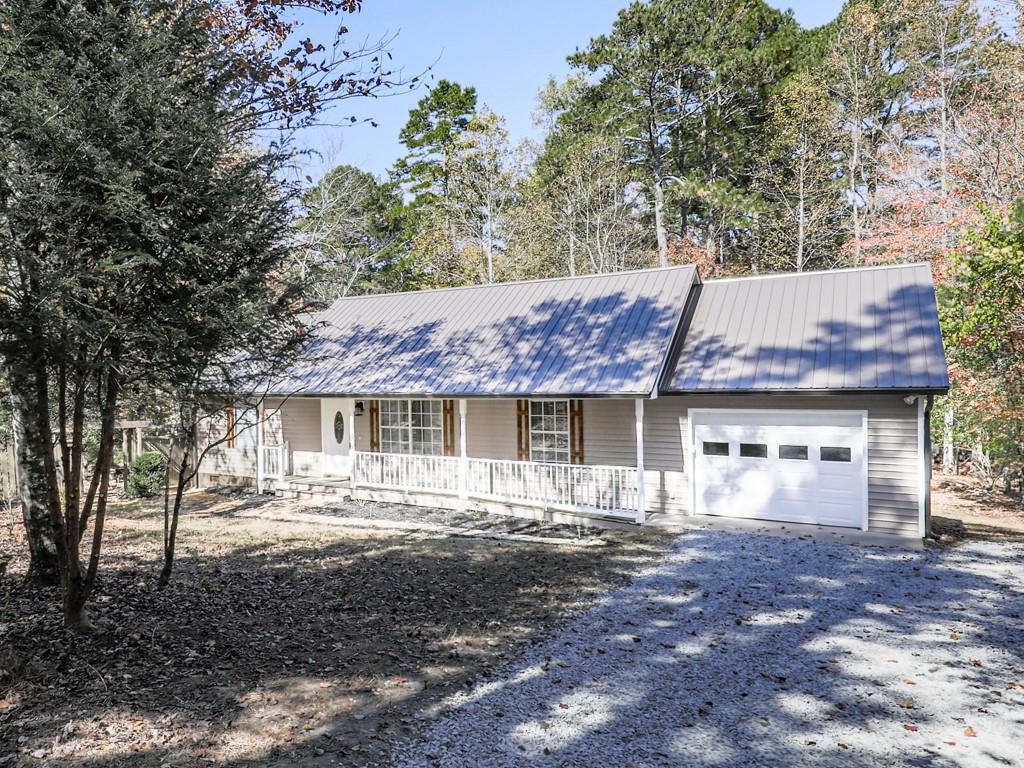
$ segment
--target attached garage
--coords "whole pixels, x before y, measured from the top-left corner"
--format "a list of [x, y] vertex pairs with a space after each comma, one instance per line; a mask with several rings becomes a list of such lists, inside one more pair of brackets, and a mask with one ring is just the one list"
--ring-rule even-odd
[[867, 529], [868, 492], [867, 459], [867, 411], [833, 411], [693, 409], [689, 414], [693, 476], [693, 510], [701, 514]]

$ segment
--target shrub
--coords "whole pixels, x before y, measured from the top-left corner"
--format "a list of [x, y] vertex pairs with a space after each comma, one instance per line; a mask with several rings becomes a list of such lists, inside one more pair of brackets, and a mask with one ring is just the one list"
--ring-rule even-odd
[[129, 475], [126, 487], [126, 495], [133, 497], [150, 497], [160, 494], [164, 491], [166, 480], [167, 463], [165, 457], [158, 452], [142, 452], [132, 461], [129, 471]]

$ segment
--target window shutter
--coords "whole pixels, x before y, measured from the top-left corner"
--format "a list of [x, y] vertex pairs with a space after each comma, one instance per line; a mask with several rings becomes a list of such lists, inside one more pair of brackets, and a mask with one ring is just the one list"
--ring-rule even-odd
[[517, 428], [516, 449], [516, 459], [522, 461], [526, 461], [530, 459], [530, 424], [529, 420], [530, 416], [529, 401], [525, 399], [517, 399], [516, 424]]
[[455, 437], [454, 408], [454, 401], [446, 398], [443, 402], [443, 418], [442, 422], [443, 428], [443, 455], [447, 456], [451, 456], [455, 455]]
[[370, 446], [370, 452], [380, 452], [380, 421], [379, 400], [369, 400]]
[[235, 444], [235, 431], [236, 425], [234, 404], [229, 402], [225, 407], [226, 423], [226, 447], [233, 448]]
[[583, 400], [569, 400], [570, 463], [574, 464], [584, 464], [584, 431]]

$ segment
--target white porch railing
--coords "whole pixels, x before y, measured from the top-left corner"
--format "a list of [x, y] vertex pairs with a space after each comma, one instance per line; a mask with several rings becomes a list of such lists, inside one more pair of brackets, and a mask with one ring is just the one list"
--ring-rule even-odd
[[258, 480], [259, 490], [263, 491], [263, 483], [268, 480], [282, 482], [288, 471], [288, 443], [272, 445], [261, 445], [258, 449]]
[[354, 480], [361, 485], [400, 490], [417, 490], [447, 493], [457, 493], [459, 489], [459, 458], [453, 457], [364, 452], [355, 452], [353, 461]]
[[630, 520], [639, 520], [641, 499], [638, 470], [632, 467], [556, 464], [471, 458], [465, 458], [465, 477], [461, 472], [463, 458], [367, 452], [354, 452], [353, 457], [353, 481], [361, 486], [398, 490], [423, 491], [455, 495], [461, 493], [469, 497], [527, 506], [536, 506], [626, 518]]
[[639, 507], [638, 474], [636, 468], [610, 466], [558, 464], [469, 458], [467, 462], [468, 468], [467, 489], [471, 496], [527, 505], [538, 505], [635, 519]]

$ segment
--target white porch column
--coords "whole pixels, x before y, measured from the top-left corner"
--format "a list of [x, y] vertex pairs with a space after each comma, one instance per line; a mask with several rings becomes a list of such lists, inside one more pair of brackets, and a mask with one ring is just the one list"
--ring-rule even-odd
[[459, 498], [468, 499], [468, 463], [467, 430], [467, 399], [459, 399], [459, 444], [460, 452], [459, 475]]
[[256, 487], [258, 495], [263, 493], [265, 480], [264, 443], [265, 441], [264, 429], [265, 431], [265, 408], [262, 400], [257, 409], [256, 442], [256, 457], [257, 461], [256, 478]]
[[638, 510], [636, 516], [636, 523], [645, 523], [646, 513], [644, 457], [644, 400], [638, 398], [635, 402], [636, 453]]
[[350, 399], [347, 417], [348, 425], [347, 435], [349, 458], [350, 482], [350, 490], [354, 491], [357, 486], [357, 476], [356, 469], [357, 465], [356, 446], [356, 428], [355, 399]]

